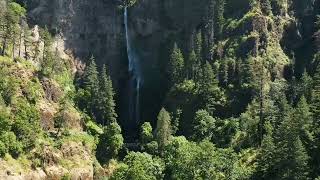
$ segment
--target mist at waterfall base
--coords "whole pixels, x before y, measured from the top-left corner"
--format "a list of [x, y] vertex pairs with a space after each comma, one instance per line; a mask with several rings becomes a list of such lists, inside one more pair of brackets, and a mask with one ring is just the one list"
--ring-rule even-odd
[[[134, 24], [134, 19], [130, 15], [132, 9], [125, 8], [123, 13], [125, 41], [126, 46], [123, 50], [126, 55], [122, 59], [127, 66], [127, 70], [126, 74], [120, 82], [121, 86], [118, 95], [118, 108], [119, 122], [122, 128], [122, 132], [127, 142], [136, 141], [139, 137], [140, 127], [145, 121], [149, 121], [155, 127], [157, 116], [160, 110], [166, 91], [166, 77], [162, 77], [164, 73], [161, 73], [160, 66], [153, 63], [160, 58], [158, 52], [150, 51], [150, 48], [160, 49], [161, 45], [159, 44], [150, 44], [149, 39], [139, 36], [136, 32]], [[160, 37], [157, 33], [155, 36]]]

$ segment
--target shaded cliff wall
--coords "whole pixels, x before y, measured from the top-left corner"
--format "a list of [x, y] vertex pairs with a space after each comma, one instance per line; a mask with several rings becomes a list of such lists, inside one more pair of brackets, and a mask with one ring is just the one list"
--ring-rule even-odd
[[123, 68], [120, 66], [126, 66], [125, 41], [124, 30], [123, 25], [122, 10], [118, 8], [118, 4], [117, 1], [106, 1], [101, 0], [97, 1], [85, 0], [41, 0], [43, 1], [30, 0], [28, 5], [29, 9], [29, 17], [32, 23], [48, 27], [53, 34], [58, 35], [62, 35], [65, 42], [65, 50], [71, 51], [77, 60], [85, 61], [87, 59], [92, 55], [96, 58], [99, 65], [104, 64], [108, 65], [117, 87], [118, 85], [118, 79], [124, 76]]

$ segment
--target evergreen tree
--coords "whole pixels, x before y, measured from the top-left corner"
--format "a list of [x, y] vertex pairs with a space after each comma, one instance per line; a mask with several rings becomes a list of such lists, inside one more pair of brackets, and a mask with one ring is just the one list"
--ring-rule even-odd
[[314, 146], [315, 146], [312, 154], [313, 166], [314, 174], [318, 175], [319, 177], [320, 173], [320, 158], [319, 154], [320, 148], [320, 65], [318, 65], [316, 69], [315, 73], [313, 77], [313, 84], [312, 95], [311, 110], [313, 118], [313, 128], [312, 126], [314, 137]]
[[163, 149], [168, 143], [171, 136], [171, 120], [170, 115], [163, 107], [159, 113], [157, 122], [157, 126], [155, 131], [155, 135], [158, 143], [159, 145], [160, 150], [164, 150]]
[[316, 128], [320, 128], [320, 65], [318, 65], [315, 73], [313, 78], [313, 82], [312, 99], [311, 110], [313, 114], [314, 122], [316, 126]]
[[92, 115], [94, 115], [96, 112], [98, 103], [100, 99], [99, 94], [99, 81], [97, 68], [94, 57], [92, 56], [90, 59], [90, 61], [86, 68], [84, 72], [83, 79], [83, 88], [84, 92], [82, 92], [84, 99], [82, 103], [86, 104], [84, 106], [84, 108], [85, 110]]
[[301, 94], [306, 98], [307, 102], [311, 102], [312, 94], [312, 84], [313, 86], [312, 82], [313, 82], [311, 77], [309, 76], [307, 72], [304, 72], [302, 76], [300, 84], [301, 90]]
[[199, 83], [200, 83], [200, 87], [202, 91], [208, 91], [213, 88], [218, 87], [218, 81], [216, 75], [216, 73], [214, 72], [212, 67], [209, 62], [206, 62], [203, 67], [202, 70], [201, 79]]
[[300, 128], [300, 123], [295, 120], [292, 113], [286, 115], [285, 119], [282, 123], [277, 132], [277, 155], [275, 159], [277, 163], [276, 166], [278, 178], [285, 179], [307, 179], [309, 173], [308, 160], [309, 158], [299, 136], [301, 127]]
[[200, 68], [200, 64], [196, 54], [194, 50], [193, 49], [189, 55], [189, 58], [187, 59], [189, 59], [187, 67], [187, 72], [188, 78], [194, 80], [198, 79], [199, 75]]
[[108, 73], [105, 64], [102, 69], [101, 75], [99, 76], [100, 80], [99, 81], [100, 85], [99, 92], [99, 108], [101, 115], [102, 121], [102, 125], [109, 124], [115, 122], [116, 122], [117, 115], [115, 111], [114, 92], [113, 93], [112, 81]]
[[309, 157], [300, 139], [301, 138], [298, 138], [294, 140], [293, 145], [293, 155], [294, 159], [292, 163], [293, 168], [291, 172], [292, 172], [292, 175], [290, 179], [303, 180], [307, 180], [309, 176], [309, 170], [310, 168], [308, 164], [309, 158]]
[[174, 44], [174, 48], [171, 54], [169, 62], [169, 73], [171, 81], [172, 84], [179, 83], [183, 81], [184, 77], [184, 70], [185, 72], [184, 65], [185, 67], [184, 62], [183, 56], [181, 51], [178, 47], [177, 44]]
[[296, 122], [298, 127], [299, 127], [299, 135], [301, 140], [306, 147], [312, 147], [312, 144], [313, 138], [311, 130], [312, 128], [312, 115], [310, 112], [309, 106], [304, 96], [302, 96], [302, 97], [294, 111], [293, 117], [295, 122]]
[[203, 65], [201, 77], [199, 81], [198, 80], [199, 95], [199, 99], [200, 107], [207, 110], [212, 115], [218, 115], [213, 113], [218, 111], [219, 113], [218, 108], [222, 108], [225, 104], [226, 98], [224, 92], [219, 88], [218, 84], [218, 80], [215, 72], [209, 62], [205, 62], [207, 63]]
[[271, 179], [275, 178], [275, 173], [276, 173], [274, 168], [275, 164], [275, 159], [276, 147], [274, 143], [273, 134], [273, 128], [270, 122], [267, 121], [265, 124], [265, 128], [266, 132], [262, 141], [260, 149], [260, 153], [258, 156], [258, 161], [257, 159], [258, 165], [257, 169], [258, 175], [258, 179]]

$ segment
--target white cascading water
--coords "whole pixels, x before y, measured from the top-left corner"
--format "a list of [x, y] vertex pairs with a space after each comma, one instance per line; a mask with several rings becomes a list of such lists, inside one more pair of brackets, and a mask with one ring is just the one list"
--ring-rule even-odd
[[127, 51], [128, 59], [128, 70], [130, 74], [130, 85], [134, 87], [133, 88], [129, 90], [135, 90], [135, 92], [130, 92], [129, 108], [130, 118], [136, 122], [140, 121], [140, 89], [142, 81], [140, 68], [139, 65], [138, 57], [134, 51], [132, 47], [131, 40], [128, 27], [128, 14], [127, 7], [125, 7], [124, 12], [124, 20], [126, 36]]

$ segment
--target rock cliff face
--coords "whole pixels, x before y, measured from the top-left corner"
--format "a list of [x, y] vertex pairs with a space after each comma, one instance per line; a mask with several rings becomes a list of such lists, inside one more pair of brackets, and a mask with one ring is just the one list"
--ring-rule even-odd
[[69, 0], [45, 0], [41, 1], [29, 1], [29, 17], [34, 24], [38, 24], [42, 26], [47, 26], [54, 35], [61, 35], [64, 41], [65, 50], [71, 51], [75, 58], [84, 61], [92, 55], [97, 59], [100, 64], [105, 63], [109, 65], [113, 76], [118, 78], [121, 75], [120, 60], [125, 48], [124, 40], [122, 11], [118, 7], [117, 1], [111, 1]]

